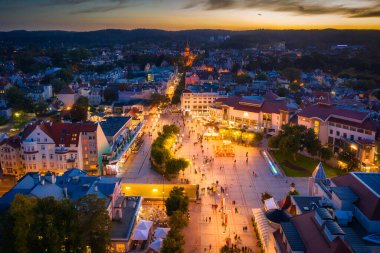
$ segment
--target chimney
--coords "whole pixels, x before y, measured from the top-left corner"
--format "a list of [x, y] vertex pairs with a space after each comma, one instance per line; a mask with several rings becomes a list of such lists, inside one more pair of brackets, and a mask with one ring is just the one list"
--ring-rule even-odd
[[64, 186], [63, 189], [63, 193], [65, 198], [69, 197], [68, 196], [67, 190], [67, 186]]

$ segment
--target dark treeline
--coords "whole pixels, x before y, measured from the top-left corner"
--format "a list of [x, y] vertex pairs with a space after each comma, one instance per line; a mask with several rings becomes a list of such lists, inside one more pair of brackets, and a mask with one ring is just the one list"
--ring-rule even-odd
[[104, 30], [85, 32], [51, 31], [22, 31], [0, 32], [0, 43], [7, 45], [15, 45], [26, 46], [31, 45], [45, 47], [80, 46], [93, 46], [119, 44], [138, 42], [175, 42], [188, 40], [194, 45], [202, 45], [202, 43], [208, 42], [211, 36], [231, 36], [226, 42], [221, 42], [221, 46], [225, 48], [242, 48], [253, 47], [260, 43], [267, 43], [275, 41], [285, 41], [290, 48], [304, 48], [312, 45], [321, 48], [325, 48], [335, 44], [339, 44], [343, 43], [357, 45], [363, 45], [377, 48], [380, 44], [380, 31], [376, 30], [336, 30], [332, 29], [318, 30], [262, 30], [240, 31], [218, 30], [197, 30], [169, 31], [150, 29], [122, 30], [112, 29]]

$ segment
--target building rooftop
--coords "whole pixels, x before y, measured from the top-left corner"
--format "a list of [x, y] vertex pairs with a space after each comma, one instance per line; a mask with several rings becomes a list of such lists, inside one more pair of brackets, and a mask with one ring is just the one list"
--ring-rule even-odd
[[360, 179], [363, 183], [378, 195], [380, 195], [380, 173], [369, 173], [357, 172], [353, 172], [353, 175]]
[[122, 216], [121, 220], [113, 221], [112, 220], [111, 239], [120, 239], [129, 240], [135, 223], [138, 211], [141, 205], [142, 199], [141, 197], [120, 197], [115, 205], [121, 207]]
[[341, 187], [331, 187], [332, 192], [333, 192], [340, 198], [338, 199], [345, 200], [351, 200], [355, 201], [359, 198], [357, 194], [356, 194], [352, 191], [351, 187], [347, 186], [343, 186]]
[[363, 122], [368, 116], [369, 112], [358, 111], [356, 110], [352, 110], [345, 108], [340, 108], [336, 106], [328, 104], [317, 103], [307, 107], [302, 110], [299, 114], [299, 116], [303, 117], [312, 118], [318, 118], [324, 121], [328, 120], [331, 117], [333, 117], [341, 119], [349, 119], [355, 121], [359, 123]]
[[319, 196], [301, 196], [293, 195], [295, 196], [291, 196], [291, 197], [293, 201], [302, 213], [312, 211], [320, 207], [319, 201], [323, 198]]
[[105, 119], [107, 120], [100, 122], [100, 124], [101, 126], [106, 137], [110, 136], [112, 137], [116, 135], [117, 133], [127, 122], [131, 120], [131, 117], [115, 116], [117, 117], [109, 117]]
[[290, 247], [292, 251], [293, 252], [297, 251], [301, 251], [301, 252], [305, 251], [305, 246], [296, 228], [293, 223], [289, 222], [284, 222], [280, 224], [283, 231], [286, 236], [287, 239]]
[[[332, 178], [333, 183], [337, 186], [349, 186], [354, 193], [358, 196], [358, 201], [357, 199], [356, 205], [360, 210], [368, 219], [373, 220], [380, 220], [380, 188], [379, 184], [380, 180], [380, 173], [370, 173], [356, 172], [352, 172], [345, 175], [340, 176]], [[367, 203], [371, 203], [370, 205]]]
[[[48, 197], [50, 196], [60, 200], [68, 197], [71, 200], [76, 200], [86, 195], [93, 194], [97, 195], [100, 198], [104, 198], [108, 200], [107, 205], [108, 205], [112, 198], [111, 196], [115, 190], [115, 187], [121, 182], [121, 178], [108, 177], [88, 176], [86, 172], [78, 169], [70, 169], [61, 176], [55, 176], [48, 172], [43, 176], [35, 172], [28, 173], [18, 181], [18, 183], [0, 199], [0, 206], [5, 207], [9, 207], [15, 195], [19, 193], [30, 196], [34, 196], [40, 198]], [[66, 190], [67, 188], [67, 196], [66, 194]]]

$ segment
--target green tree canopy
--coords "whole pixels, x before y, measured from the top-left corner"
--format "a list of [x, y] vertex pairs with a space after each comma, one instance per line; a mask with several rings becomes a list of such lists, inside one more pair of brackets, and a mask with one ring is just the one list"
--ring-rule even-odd
[[184, 213], [187, 213], [189, 204], [189, 200], [188, 196], [185, 195], [183, 187], [174, 187], [171, 191], [169, 197], [170, 198], [167, 198], [165, 202], [166, 210], [167, 215], [170, 216], [176, 211], [180, 211]]
[[105, 208], [106, 204], [104, 199], [100, 199], [95, 195], [89, 195], [74, 202], [67, 200], [56, 200], [52, 197], [39, 199], [22, 195], [16, 195], [10, 207], [0, 218], [0, 252], [5, 253], [19, 252], [23, 253], [46, 252], [67, 252], [82, 253], [86, 252], [86, 247], [89, 246], [92, 252], [100, 253], [107, 252], [110, 241], [110, 235], [111, 223], [108, 212]]
[[71, 110], [70, 111], [70, 115], [71, 119], [73, 122], [82, 121], [87, 121], [88, 112], [89, 102], [88, 98], [84, 97], [85, 96], [80, 96], [74, 104]]
[[291, 68], [286, 68], [281, 71], [281, 74], [291, 82], [298, 81], [301, 79], [301, 75], [302, 73], [300, 69], [296, 68], [293, 68], [289, 67]]

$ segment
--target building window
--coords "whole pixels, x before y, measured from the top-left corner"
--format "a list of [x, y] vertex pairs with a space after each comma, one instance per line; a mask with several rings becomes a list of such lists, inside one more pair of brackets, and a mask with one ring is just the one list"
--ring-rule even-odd
[[337, 136], [340, 136], [340, 132], [338, 130], [336, 133]]
[[350, 140], [353, 141], [354, 141], [354, 135], [350, 135]]
[[41, 145], [41, 150], [45, 150], [45, 145]]
[[318, 135], [319, 131], [320, 122], [318, 121], [314, 121], [314, 131], [316, 135]]
[[334, 132], [331, 128], [330, 130], [330, 134], [333, 135]]
[[347, 138], [347, 133], [343, 133], [343, 137], [346, 138]]

